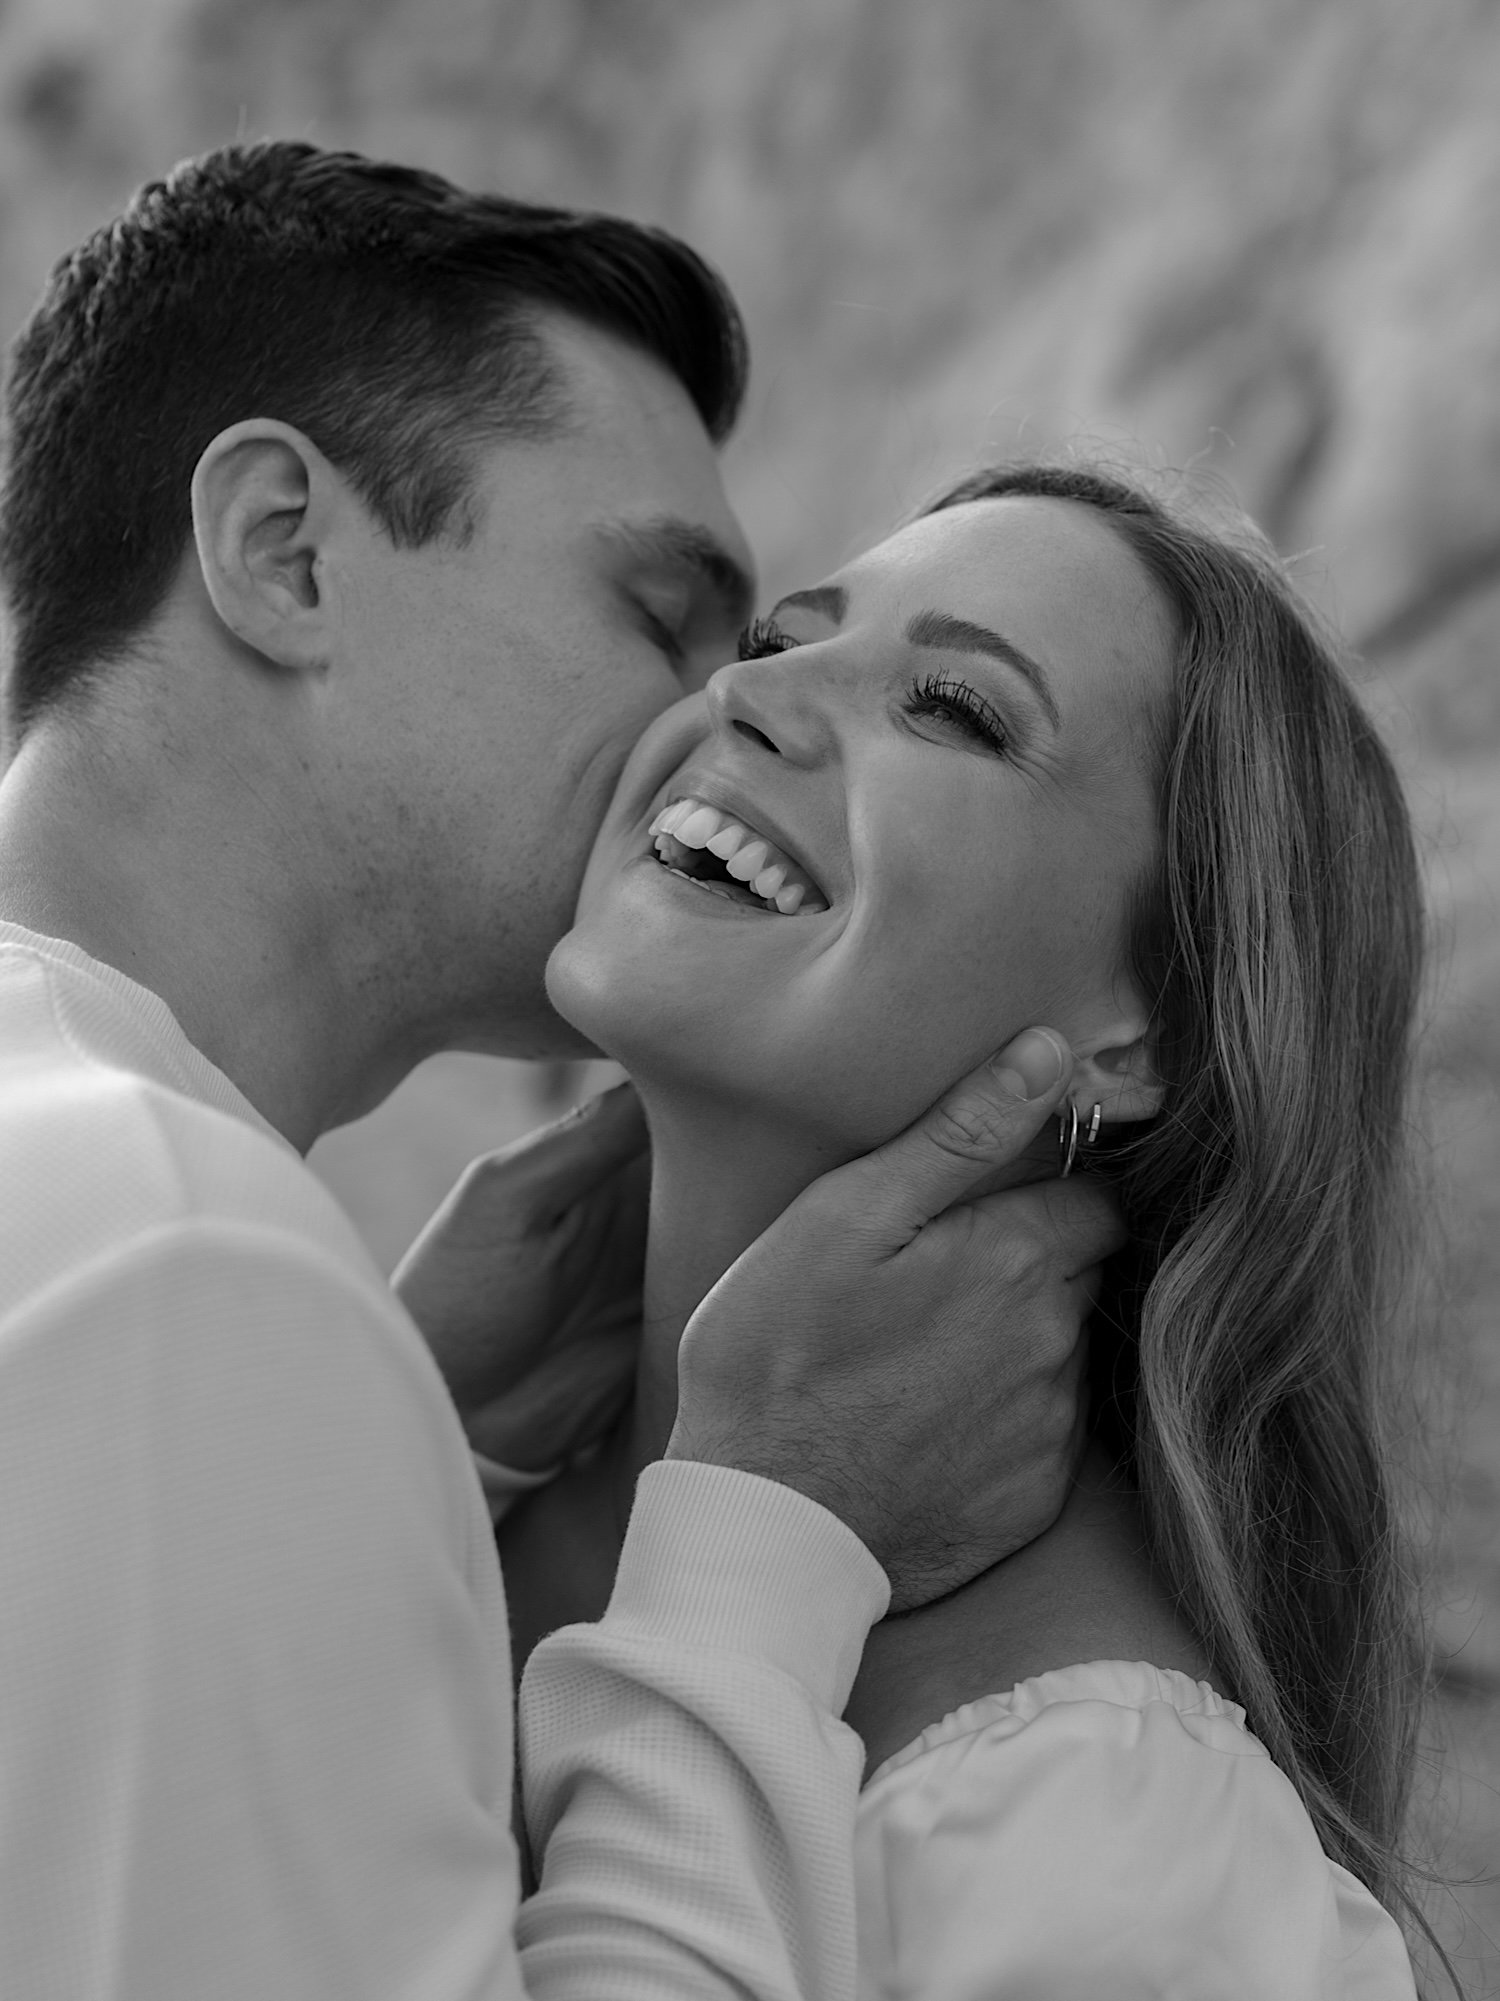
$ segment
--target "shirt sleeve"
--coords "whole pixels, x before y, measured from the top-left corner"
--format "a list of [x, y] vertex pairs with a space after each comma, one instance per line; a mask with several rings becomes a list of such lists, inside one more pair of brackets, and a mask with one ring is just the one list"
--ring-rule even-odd
[[1161, 1701], [1134, 1708], [1100, 1700], [1051, 1703], [1030, 1717], [1007, 1715], [877, 1774], [863, 1805], [858, 1841], [861, 1964], [872, 1971], [867, 1993], [916, 1995], [925, 2001], [1147, 2001], [1416, 2001], [1410, 1965], [1397, 1925], [1358, 1882], [1326, 1857], [1296, 1793], [1256, 1740], [1222, 1717], [1193, 1717]]
[[0, 1921], [7, 1993], [99, 2001], [498, 2001], [522, 1992], [512, 1933], [520, 1883], [512, 1834], [508, 1656], [497, 1564], [460, 1428], [418, 1337], [380, 1296], [315, 1248], [256, 1225], [180, 1225], [70, 1278], [2, 1331], [0, 1383]]
[[532, 1850], [543, 1862], [539, 1892], [523, 1907], [517, 1928], [528, 1991], [538, 2001], [673, 2001], [730, 1995], [762, 2001], [849, 2001], [855, 1986], [853, 1827], [864, 1751], [840, 1719], [870, 1626], [885, 1612], [889, 1594], [884, 1572], [843, 1523], [793, 1490], [729, 1469], [671, 1461], [643, 1473], [612, 1599], [603, 1621], [554, 1633], [531, 1656], [520, 1704], [523, 1785]]
[[647, 1476], [607, 1620], [547, 1643], [533, 1677], [534, 1825], [548, 1861], [524, 1972], [518, 1956], [509, 1652], [500, 1574], [475, 1472], [431, 1356], [394, 1302], [326, 1252], [276, 1227], [212, 1221], [173, 1224], [76, 1271], [0, 1328], [0, 1914], [7, 1992], [107, 2001], [452, 2001], [745, 1995], [845, 2001], [853, 1986], [852, 1825], [861, 1749], [838, 1719], [868, 1629], [885, 1605], [885, 1576], [843, 1524], [789, 1490], [716, 1468], [662, 1468]]

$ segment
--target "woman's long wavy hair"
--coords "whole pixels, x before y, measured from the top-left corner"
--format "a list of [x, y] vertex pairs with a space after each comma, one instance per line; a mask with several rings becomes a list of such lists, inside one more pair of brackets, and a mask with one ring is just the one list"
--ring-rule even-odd
[[1159, 719], [1161, 863], [1139, 895], [1131, 936], [1132, 971], [1153, 1004], [1158, 1069], [1166, 1087], [1162, 1114], [1112, 1161], [1134, 1247], [1112, 1307], [1111, 1380], [1095, 1407], [1139, 1484], [1154, 1560], [1207, 1649], [1215, 1676], [1301, 1795], [1327, 1852], [1430, 1938], [1398, 1859], [1424, 1681], [1420, 1618], [1389, 1468], [1386, 1376], [1409, 1236], [1407, 1066], [1421, 973], [1423, 915], [1413, 838], [1398, 779], [1329, 642], [1263, 540], [1200, 525], [1110, 472], [1065, 463], [984, 470], [950, 489], [931, 510], [1019, 495], [1071, 501], [1101, 512], [1158, 585], [1176, 621], [1176, 677], [1167, 713]]

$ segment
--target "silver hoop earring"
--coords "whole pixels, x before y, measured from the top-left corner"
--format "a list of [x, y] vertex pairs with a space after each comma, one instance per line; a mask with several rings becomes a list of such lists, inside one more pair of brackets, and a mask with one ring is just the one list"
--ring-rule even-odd
[[1076, 1107], [1070, 1100], [1059, 1116], [1060, 1131], [1059, 1138], [1059, 1178], [1066, 1178], [1073, 1171], [1079, 1140], [1079, 1115]]
[[1065, 1178], [1073, 1171], [1080, 1148], [1090, 1149], [1097, 1141], [1102, 1121], [1102, 1105], [1096, 1102], [1092, 1107], [1086, 1131], [1080, 1131], [1080, 1118], [1076, 1107], [1070, 1100], [1065, 1110], [1060, 1114], [1059, 1153], [1059, 1178]]

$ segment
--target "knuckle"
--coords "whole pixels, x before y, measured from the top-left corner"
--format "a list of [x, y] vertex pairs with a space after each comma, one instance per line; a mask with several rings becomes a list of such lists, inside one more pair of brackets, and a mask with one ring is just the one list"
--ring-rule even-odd
[[943, 1152], [965, 1160], [987, 1159], [1006, 1134], [1007, 1122], [999, 1107], [989, 1100], [966, 1094], [941, 1103], [930, 1115], [927, 1131], [932, 1144]]
[[516, 1159], [508, 1149], [482, 1155], [470, 1162], [463, 1174], [460, 1184], [465, 1191], [480, 1189], [491, 1191], [497, 1186], [518, 1180]]
[[[768, 1230], [763, 1241], [776, 1243], [783, 1267], [795, 1257], [798, 1281], [804, 1284], [844, 1278], [866, 1256], [882, 1247], [886, 1236], [879, 1222], [835, 1180], [814, 1182]], [[789, 1288], [792, 1283], [789, 1270], [784, 1281]]]
[[1039, 1419], [1038, 1432], [1046, 1450], [1050, 1453], [1067, 1447], [1072, 1439], [1078, 1412], [1078, 1385], [1070, 1381], [1054, 1380], [1049, 1384], [1049, 1392], [1043, 1399]]
[[1082, 1337], [1087, 1315], [1086, 1303], [1064, 1295], [1048, 1302], [1047, 1308], [1039, 1317], [1035, 1352], [1038, 1369], [1054, 1380], [1069, 1379], [1082, 1370], [1086, 1357], [1086, 1345]]
[[1034, 1290], [1049, 1276], [1055, 1252], [1044, 1233], [1028, 1219], [1014, 1221], [1007, 1231], [1004, 1243], [1005, 1266], [1012, 1283]]
[[824, 1226], [853, 1220], [856, 1214], [837, 1182], [829, 1179], [821, 1179], [811, 1184], [784, 1213], [778, 1228], [785, 1226], [788, 1233], [795, 1228], [818, 1230]]
[[456, 1205], [496, 1213], [528, 1213], [532, 1191], [531, 1180], [510, 1150], [481, 1155], [465, 1168], [455, 1189], [453, 1199]]

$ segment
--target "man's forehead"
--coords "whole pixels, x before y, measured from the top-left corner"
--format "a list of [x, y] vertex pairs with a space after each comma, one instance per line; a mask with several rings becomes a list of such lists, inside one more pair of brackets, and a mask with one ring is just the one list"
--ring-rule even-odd
[[[749, 602], [753, 596], [753, 564], [746, 541], [723, 493], [715, 448], [682, 382], [655, 357], [613, 335], [554, 310], [542, 310], [536, 320], [553, 367], [558, 400], [550, 428], [552, 439], [570, 452], [596, 489], [614, 490], [610, 516], [597, 524], [597, 531], [623, 557], [656, 567], [701, 576], [722, 597]], [[607, 476], [600, 482], [600, 455], [607, 461]]]
[[732, 547], [719, 533], [705, 523], [670, 514], [657, 514], [637, 519], [617, 518], [595, 524], [592, 532], [602, 545], [619, 559], [641, 571], [679, 577], [709, 589], [736, 623], [744, 623], [753, 609], [755, 588], [752, 560], [742, 537], [736, 536]]

